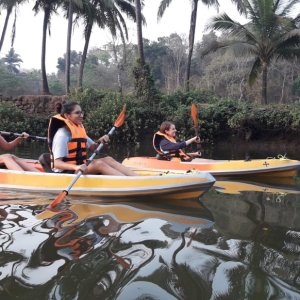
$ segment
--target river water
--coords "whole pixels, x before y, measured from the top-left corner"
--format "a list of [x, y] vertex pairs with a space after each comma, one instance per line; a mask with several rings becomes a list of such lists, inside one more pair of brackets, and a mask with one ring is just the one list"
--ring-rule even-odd
[[[217, 181], [211, 189], [199, 199], [167, 202], [158, 200], [150, 202], [145, 199], [133, 202], [118, 201], [111, 204], [92, 197], [69, 197], [65, 204], [55, 211], [45, 210], [54, 195], [31, 193], [20, 193], [7, 190], [0, 190], [0, 244], [1, 248], [0, 263], [0, 299], [163, 299], [300, 299], [300, 188], [299, 179], [269, 183], [242, 181]], [[258, 158], [274, 157], [279, 154], [300, 160], [297, 147], [283, 143], [267, 144], [263, 147], [258, 143], [231, 142], [205, 146], [204, 156], [222, 159], [235, 159], [247, 157]], [[18, 148], [16, 153], [20, 156], [36, 158], [48, 149], [42, 144], [32, 142]], [[153, 154], [152, 150], [142, 144], [138, 149], [109, 149], [120, 161], [128, 155], [138, 154], [142, 155]]]

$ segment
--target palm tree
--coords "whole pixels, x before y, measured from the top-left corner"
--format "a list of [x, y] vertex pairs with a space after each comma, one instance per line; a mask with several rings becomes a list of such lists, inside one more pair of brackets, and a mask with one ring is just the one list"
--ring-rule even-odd
[[122, 39], [125, 43], [125, 36], [128, 40], [128, 33], [126, 23], [121, 13], [121, 12], [125, 12], [131, 19], [135, 20], [135, 10], [134, 6], [130, 4], [130, 1], [126, 0], [113, 0], [109, 1], [105, 0], [94, 0], [88, 3], [84, 3], [82, 13], [84, 19], [85, 27], [84, 33], [85, 37], [85, 43], [81, 61], [78, 82], [79, 89], [83, 87], [82, 86], [83, 72], [87, 54], [92, 29], [95, 22], [101, 28], [108, 27], [111, 33], [115, 38], [117, 31], [119, 31]]
[[[189, 84], [190, 79], [191, 59], [192, 59], [194, 44], [195, 33], [197, 18], [197, 12], [198, 4], [199, 0], [192, 0], [192, 9], [190, 22], [189, 39], [189, 46], [187, 62], [185, 81], [185, 87], [186, 91], [189, 91], [190, 83]], [[162, 0], [158, 9], [158, 19], [160, 19], [163, 15], [165, 11], [165, 9], [169, 6], [172, 1], [173, 0]], [[207, 5], [208, 6], [212, 6], [218, 7], [219, 5], [218, 0], [201, 0], [203, 4]]]
[[[13, 8], [25, 1], [27, 0], [0, 0], [0, 8], [2, 8], [6, 10], [6, 15], [2, 31], [0, 42], [0, 51], [1, 51], [6, 33], [7, 27], [11, 13], [12, 13]], [[15, 18], [13, 27], [12, 42], [11, 44], [13, 45], [13, 42], [15, 34], [16, 15], [15, 13]]]
[[138, 48], [139, 58], [140, 64], [142, 68], [145, 64], [145, 60], [143, 44], [142, 24], [143, 17], [142, 16], [142, 8], [141, 1], [139, 0], [135, 0], [136, 17], [137, 33]]
[[50, 27], [51, 15], [55, 12], [59, 5], [59, 1], [57, 0], [37, 0], [33, 8], [36, 14], [41, 10], [45, 11], [44, 12], [43, 27], [42, 45], [41, 62], [42, 84], [42, 93], [45, 94], [50, 94], [47, 78], [46, 69], [45, 58], [46, 60], [46, 50], [47, 32], [47, 28], [50, 36]]
[[71, 44], [71, 39], [73, 23], [73, 19], [74, 7], [79, 7], [80, 9], [83, 7], [83, 3], [90, 1], [88, 0], [64, 0], [63, 3], [64, 8], [67, 12], [68, 23], [67, 36], [66, 58], [65, 69], [65, 90], [66, 94], [70, 94], [70, 64]]
[[7, 55], [1, 59], [7, 67], [7, 68], [9, 71], [9, 72], [17, 74], [19, 73], [20, 63], [21, 62], [23, 62], [21, 58], [20, 59], [20, 55], [15, 52], [14, 48], [11, 48]]
[[254, 56], [254, 61], [249, 76], [249, 84], [251, 85], [256, 81], [258, 74], [262, 73], [262, 104], [267, 104], [267, 81], [268, 67], [273, 60], [284, 59], [288, 60], [300, 56], [300, 32], [298, 27], [299, 17], [293, 18], [289, 17], [291, 11], [299, 1], [295, 0], [287, 2], [283, 0], [246, 0], [243, 2], [246, 14], [250, 21], [244, 25], [231, 19], [226, 13], [215, 17], [207, 27], [216, 30], [220, 30], [227, 34], [227, 39], [221, 42], [216, 43], [211, 47], [205, 50], [203, 54], [222, 48], [232, 48], [237, 50], [240, 55]]

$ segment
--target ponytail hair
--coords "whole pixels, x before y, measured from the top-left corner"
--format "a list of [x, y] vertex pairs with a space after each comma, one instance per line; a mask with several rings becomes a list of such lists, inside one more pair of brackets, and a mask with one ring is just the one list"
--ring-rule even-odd
[[61, 103], [57, 103], [56, 106], [56, 112], [62, 116], [63, 118], [64, 114], [69, 114], [73, 111], [75, 106], [78, 105], [79, 105], [79, 103], [74, 101], [70, 101], [70, 102]]

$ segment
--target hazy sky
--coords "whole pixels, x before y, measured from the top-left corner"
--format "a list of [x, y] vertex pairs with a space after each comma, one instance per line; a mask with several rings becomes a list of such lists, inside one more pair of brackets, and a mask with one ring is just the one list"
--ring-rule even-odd
[[[17, 29], [14, 47], [15, 51], [20, 55], [23, 61], [21, 65], [21, 69], [40, 69], [43, 14], [42, 12], [35, 16], [32, 10], [33, 4], [33, 0], [29, 3], [20, 7], [17, 13]], [[153, 0], [149, 1], [145, 1], [146, 4], [143, 11], [147, 22], [147, 26], [142, 28], [144, 37], [150, 40], [155, 40], [161, 36], [167, 36], [174, 32], [188, 36], [191, 10], [191, 5], [183, 5], [184, 0], [173, 0], [171, 4], [167, 9], [162, 19], [157, 23], [157, 12], [159, 4], [161, 0]], [[57, 57], [62, 57], [66, 49], [67, 20], [61, 15], [52, 17], [51, 30], [51, 36], [47, 38], [46, 68], [47, 73], [56, 72]], [[197, 25], [196, 30], [196, 41], [201, 41], [204, 28], [209, 18], [218, 14], [215, 8], [207, 8], [199, 1]], [[110, 41], [112, 37], [106, 31], [94, 28], [90, 43], [90, 48], [94, 47], [98, 47]], [[84, 44], [82, 26], [76, 26], [72, 38], [72, 50], [82, 51]], [[225, 11], [233, 18], [238, 18], [238, 14], [229, 0], [218, 0], [221, 5], [219, 13]], [[2, 57], [10, 50], [11, 30], [14, 17], [12, 13], [3, 48], [0, 57]], [[136, 28], [134, 23], [128, 22], [130, 41], [136, 43]], [[1, 33], [6, 12], [2, 11], [0, 17], [0, 31]]]

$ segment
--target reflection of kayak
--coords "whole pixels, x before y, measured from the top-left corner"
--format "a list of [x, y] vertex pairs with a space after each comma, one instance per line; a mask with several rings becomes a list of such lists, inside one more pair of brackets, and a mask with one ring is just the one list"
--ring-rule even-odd
[[[150, 174], [143, 173], [144, 176], [118, 176], [96, 175], [82, 175], [71, 189], [70, 195], [93, 195], [111, 199], [114, 198], [134, 198], [144, 196], [160, 199], [183, 199], [196, 197], [200, 196], [214, 184], [215, 180], [209, 173], [204, 172], [193, 174], [164, 174], [157, 172], [150, 172]], [[29, 190], [32, 192], [45, 192], [57, 194], [66, 188], [71, 182], [75, 175], [71, 174], [63, 174], [38, 172], [13, 171], [4, 169], [0, 169], [0, 188], [15, 190]]]
[[293, 179], [287, 180], [287, 178], [283, 178], [282, 180], [262, 181], [257, 181], [223, 180], [219, 180], [215, 182], [214, 186], [216, 190], [222, 193], [231, 194], [238, 194], [244, 191], [255, 191], [269, 193], [283, 193], [296, 194], [300, 194], [300, 188]]
[[209, 172], [214, 176], [233, 176], [237, 177], [239, 176], [264, 177], [268, 176], [277, 177], [289, 177], [296, 176], [298, 171], [300, 168], [300, 161], [281, 158], [256, 159], [248, 161], [240, 160], [222, 160], [196, 159], [190, 162], [182, 162], [178, 159], [169, 161], [165, 160], [159, 160], [154, 157], [132, 157], [123, 160], [122, 164], [135, 169], [169, 170], [196, 170]]
[[218, 180], [209, 194], [200, 200], [203, 205], [211, 212], [215, 221], [216, 228], [226, 235], [239, 239], [251, 239], [260, 231], [266, 238], [267, 231], [276, 233], [282, 230], [294, 230], [299, 231], [300, 227], [300, 221], [299, 217], [300, 209], [300, 188], [295, 181], [288, 183], [284, 181], [281, 183], [276, 180], [273, 184], [272, 182], [236, 181]]
[[[78, 223], [84, 220], [98, 216], [109, 215], [119, 223], [130, 223], [142, 221], [151, 218], [156, 218], [184, 224], [202, 225], [211, 224], [213, 221], [211, 214], [196, 200], [190, 200], [184, 201], [184, 210], [179, 211], [175, 209], [177, 207], [176, 202], [179, 206], [183, 202], [179, 200], [179, 204], [176, 200], [169, 203], [167, 208], [163, 209], [159, 206], [150, 206], [145, 203], [140, 206], [140, 202], [134, 202], [118, 204], [101, 204], [79, 201], [81, 202], [72, 201], [72, 205], [68, 206], [68, 210], [73, 212], [76, 217], [71, 223]], [[46, 210], [37, 215], [37, 218], [42, 219], [53, 217], [58, 212], [49, 210]], [[173, 210], [173, 204], [175, 204], [175, 208]], [[187, 208], [191, 204], [191, 209]], [[70, 225], [69, 220], [67, 225]]]

